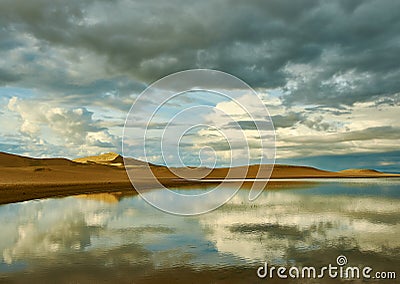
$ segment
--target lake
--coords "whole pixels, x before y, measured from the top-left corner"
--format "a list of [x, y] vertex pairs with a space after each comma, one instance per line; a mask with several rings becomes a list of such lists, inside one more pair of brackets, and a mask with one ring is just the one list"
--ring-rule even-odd
[[[99, 194], [37, 200], [4, 205], [0, 206], [0, 222], [1, 226], [0, 243], [1, 258], [0, 267], [0, 282], [30, 283], [34, 282], [63, 283], [113, 282], [122, 283], [276, 283], [279, 279], [261, 279], [257, 277], [257, 269], [265, 263], [276, 266], [311, 266], [320, 267], [330, 264], [337, 265], [337, 256], [344, 255], [351, 266], [369, 266], [375, 271], [394, 271], [400, 278], [400, 178], [387, 179], [367, 179], [309, 181], [302, 186], [287, 186], [281, 189], [265, 190], [255, 202], [248, 202], [248, 189], [242, 189], [225, 205], [209, 213], [190, 217], [176, 216], [159, 211], [148, 204], [138, 195], [124, 196], [117, 194]], [[281, 283], [323, 283], [313, 279], [287, 279]], [[197, 193], [204, 191], [203, 186], [173, 190]], [[163, 199], [163, 190], [153, 190], [145, 193]], [[229, 192], [231, 187], [227, 184], [221, 192]], [[396, 283], [394, 279], [382, 281], [386, 283]], [[327, 279], [325, 283], [340, 281]]]

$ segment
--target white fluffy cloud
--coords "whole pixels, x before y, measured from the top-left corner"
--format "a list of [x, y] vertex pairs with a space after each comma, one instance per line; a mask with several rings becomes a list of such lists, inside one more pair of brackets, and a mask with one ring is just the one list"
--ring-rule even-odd
[[106, 151], [115, 150], [119, 148], [119, 138], [111, 134], [108, 129], [101, 126], [101, 121], [93, 119], [93, 112], [90, 111], [83, 107], [75, 108], [71, 108], [53, 107], [45, 103], [40, 103], [29, 100], [22, 100], [12, 96], [8, 103], [8, 109], [18, 115], [20, 120], [19, 131], [24, 138], [29, 142], [25, 144], [29, 147], [29, 143], [46, 145], [50, 153], [54, 153], [52, 148], [63, 147], [65, 152], [60, 154], [64, 156], [70, 156], [93, 154]]

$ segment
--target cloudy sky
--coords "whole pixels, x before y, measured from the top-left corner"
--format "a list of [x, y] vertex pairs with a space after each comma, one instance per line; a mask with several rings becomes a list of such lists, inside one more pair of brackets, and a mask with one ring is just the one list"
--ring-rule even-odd
[[112, 151], [121, 152], [122, 129], [128, 112], [133, 102], [151, 83], [173, 72], [196, 68], [209, 68], [227, 72], [243, 80], [256, 90], [269, 110], [276, 130], [276, 155], [279, 162], [301, 163], [334, 170], [350, 167], [369, 167], [392, 171], [400, 171], [400, 152], [398, 146], [400, 135], [400, 63], [400, 2], [392, 0], [360, 1], [316, 1], [312, 0], [240, 1], [229, 0], [213, 1], [120, 1], [2, 0], [0, 5], [0, 115], [2, 119], [0, 151], [36, 156], [56, 156], [73, 157]]

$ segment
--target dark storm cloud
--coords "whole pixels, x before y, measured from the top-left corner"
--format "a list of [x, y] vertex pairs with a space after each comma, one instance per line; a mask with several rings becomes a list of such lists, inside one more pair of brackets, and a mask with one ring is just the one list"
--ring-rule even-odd
[[290, 112], [285, 115], [276, 115], [271, 117], [272, 120], [274, 125], [275, 129], [282, 128], [286, 128], [294, 126], [295, 124], [304, 120], [305, 118], [303, 114], [301, 113]]
[[[324, 132], [334, 132], [337, 130], [337, 126], [335, 122], [328, 122], [324, 121], [323, 115], [313, 116], [315, 117], [310, 117], [311, 112], [297, 112], [291, 111], [283, 115], [275, 115], [271, 117], [274, 124], [275, 129], [284, 128], [289, 128], [294, 127], [297, 125], [302, 124], [306, 126], [311, 129]], [[333, 112], [329, 110], [320, 109], [320, 113], [322, 114], [325, 112], [327, 113], [342, 114], [347, 112]]]
[[237, 121], [229, 122], [226, 126], [226, 128], [230, 129], [245, 130], [271, 130], [272, 127], [271, 124], [265, 122], [265, 120], [258, 120], [260, 121], [254, 120], [241, 120]]
[[19, 81], [20, 80], [20, 76], [19, 75], [1, 68], [0, 69], [0, 86], [7, 83]]
[[[390, 97], [400, 91], [400, 68], [398, 62], [400, 51], [400, 2], [387, 0], [363, 1], [317, 1], [311, 0], [293, 1], [289, 0], [259, 1], [185, 1], [181, 0], [167, 1], [27, 1], [5, 0], [0, 3], [0, 22], [3, 27], [1, 35], [28, 34], [38, 40], [41, 47], [66, 48], [74, 50], [76, 54], [93, 53], [97, 56], [106, 58], [107, 66], [104, 71], [104, 78], [113, 78], [110, 74], [135, 78], [147, 84], [171, 72], [191, 68], [214, 68], [234, 74], [255, 87], [280, 88], [286, 91], [285, 104], [302, 103], [338, 106], [371, 99], [377, 96]], [[2, 72], [0, 82], [11, 83], [22, 79], [16, 74]], [[8, 38], [6, 43], [2, 41], [1, 50], [10, 49], [17, 43]], [[105, 87], [77, 81], [77, 89], [81, 84], [96, 90]], [[54, 88], [69, 89], [71, 85], [54, 83]], [[45, 66], [41, 66], [42, 77], [36, 79], [39, 84], [41, 78], [45, 83]], [[69, 58], [72, 63], [77, 59]], [[20, 62], [27, 62], [29, 57]]]

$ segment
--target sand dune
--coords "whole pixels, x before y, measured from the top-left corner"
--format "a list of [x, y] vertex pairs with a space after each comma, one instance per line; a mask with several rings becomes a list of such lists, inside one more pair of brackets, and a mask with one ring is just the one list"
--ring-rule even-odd
[[75, 162], [87, 164], [88, 163], [106, 164], [117, 165], [123, 165], [123, 157], [120, 155], [116, 153], [112, 152], [108, 153], [106, 153], [96, 156], [89, 156], [81, 158], [74, 159], [73, 161]]
[[1, 152], [0, 153], [0, 167], [15, 167], [44, 166], [68, 166], [74, 164], [73, 162], [67, 159], [63, 158], [40, 158], [42, 159], [36, 158], [26, 157], [12, 154]]
[[[135, 192], [129, 180], [123, 165], [124, 160], [119, 154], [111, 153], [77, 159], [73, 161], [62, 158], [54, 158], [42, 159], [26, 157], [0, 152], [0, 203], [6, 203], [46, 197], [105, 192]], [[152, 172], [163, 185], [170, 186], [194, 183], [179, 177], [183, 176], [188, 179], [224, 179], [230, 173], [229, 178], [243, 178], [243, 172], [247, 171], [246, 178], [263, 178], [268, 177], [271, 170], [271, 165], [254, 165], [245, 167], [209, 169], [205, 168], [168, 168], [161, 166], [150, 165]], [[382, 173], [374, 170], [352, 169], [339, 172], [329, 172], [310, 167], [283, 165], [275, 165], [271, 177], [276, 179], [285, 178], [337, 178], [360, 177], [400, 177], [400, 175]], [[150, 179], [145, 162], [129, 158], [124, 162], [135, 168], [136, 181], [146, 186]]]
[[373, 176], [381, 175], [385, 175], [387, 174], [376, 170], [370, 169], [347, 169], [339, 172], [340, 174], [349, 175], [356, 175], [354, 176], [363, 175], [368, 176], [372, 175]]
[[110, 153], [106, 153], [96, 156], [91, 156], [74, 159], [73, 161], [78, 163], [89, 164], [99, 164], [104, 165], [115, 166], [120, 167], [125, 165], [134, 166], [140, 166], [149, 165], [146, 162], [131, 158], [126, 158], [125, 161], [122, 156], [118, 154], [113, 152], [108, 152]]

